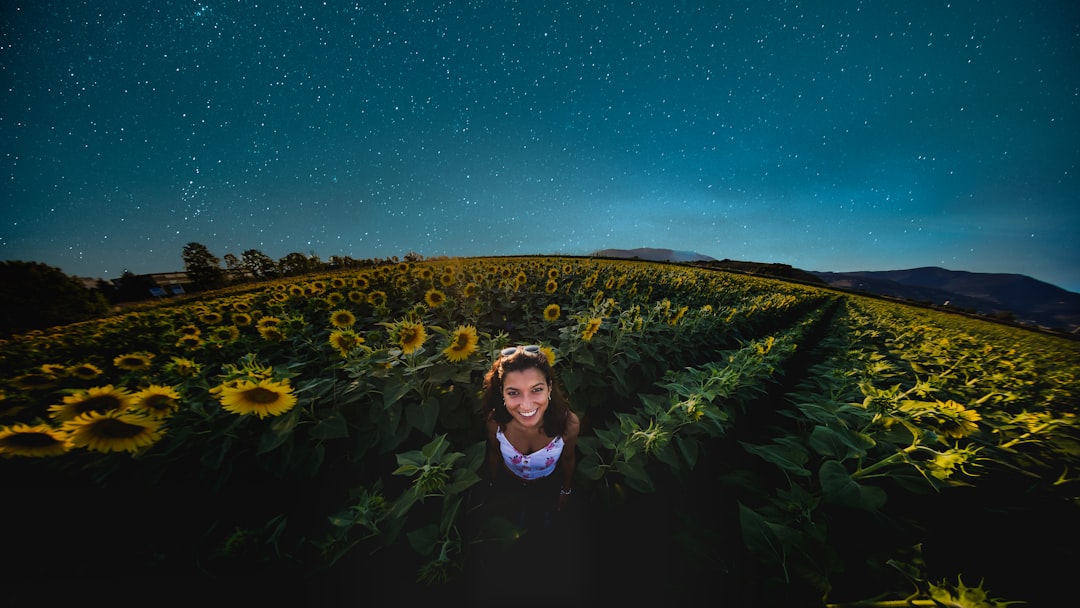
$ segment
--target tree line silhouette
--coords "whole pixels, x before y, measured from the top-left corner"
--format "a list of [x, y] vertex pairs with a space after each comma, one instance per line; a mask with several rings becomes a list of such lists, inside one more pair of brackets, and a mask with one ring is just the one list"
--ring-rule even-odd
[[[7, 338], [15, 334], [89, 320], [117, 312], [122, 305], [152, 299], [154, 288], [160, 288], [152, 275], [137, 275], [127, 270], [117, 279], [110, 281], [99, 279], [93, 287], [88, 287], [83, 279], [66, 274], [60, 269], [38, 261], [0, 261], [0, 338]], [[184, 292], [202, 292], [242, 283], [298, 276], [331, 270], [368, 267], [424, 260], [423, 256], [411, 251], [402, 257], [359, 259], [335, 255], [324, 261], [316, 254], [290, 253], [277, 260], [256, 249], [248, 249], [239, 256], [229, 253], [220, 258], [201, 243], [191, 241], [182, 250], [182, 260], [189, 283], [184, 284]]]

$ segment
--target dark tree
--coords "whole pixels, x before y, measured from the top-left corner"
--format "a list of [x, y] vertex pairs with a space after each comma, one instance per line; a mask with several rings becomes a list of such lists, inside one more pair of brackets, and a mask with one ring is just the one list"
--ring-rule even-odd
[[33, 329], [42, 329], [95, 318], [110, 312], [110, 306], [101, 292], [86, 287], [79, 279], [65, 274], [60, 269], [36, 262], [6, 261], [0, 263], [0, 334], [7, 335]]
[[98, 278], [96, 284], [95, 289], [105, 296], [105, 298], [108, 302], [113, 303], [118, 302], [118, 287], [113, 283], [100, 278]]
[[298, 276], [315, 270], [317, 266], [313, 261], [303, 254], [296, 252], [288, 254], [279, 260], [278, 267], [283, 276]]
[[229, 253], [223, 256], [228, 280], [230, 282], [242, 280], [244, 277], [244, 270], [242, 267], [240, 259], [235, 254]]
[[138, 276], [129, 271], [125, 270], [119, 279], [114, 280], [114, 284], [116, 288], [113, 294], [113, 302], [133, 302], [149, 299], [152, 295], [150, 290], [158, 286], [149, 276]]
[[277, 276], [278, 266], [274, 259], [258, 250], [254, 249], [250, 249], [243, 252], [241, 258], [241, 266], [245, 272], [258, 279], [269, 279]]
[[182, 257], [187, 274], [195, 288], [203, 290], [219, 288], [226, 284], [226, 275], [221, 266], [221, 260], [212, 254], [207, 247], [199, 243], [193, 242], [187, 244], [183, 250]]

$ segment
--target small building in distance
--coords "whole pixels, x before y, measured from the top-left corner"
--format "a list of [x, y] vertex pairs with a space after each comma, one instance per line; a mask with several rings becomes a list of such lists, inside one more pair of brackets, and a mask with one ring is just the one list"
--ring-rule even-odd
[[124, 301], [133, 301], [153, 297], [157, 298], [182, 295], [188, 292], [184, 287], [193, 283], [186, 272], [180, 271], [137, 275], [127, 272], [123, 276], [109, 280], [99, 278], [77, 277], [87, 289], [102, 289], [110, 299], [118, 299]]
[[163, 295], [181, 295], [185, 293], [184, 285], [188, 285], [192, 282], [186, 271], [179, 271], [177, 272], [153, 273], [146, 275], [140, 275], [147, 278], [157, 286], [163, 293], [155, 293], [154, 288], [151, 288], [152, 295], [159, 297]]

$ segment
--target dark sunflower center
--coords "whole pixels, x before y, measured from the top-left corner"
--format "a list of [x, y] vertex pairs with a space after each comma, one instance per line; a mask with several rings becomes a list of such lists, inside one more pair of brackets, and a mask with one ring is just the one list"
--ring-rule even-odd
[[244, 396], [249, 402], [262, 405], [275, 403], [280, 397], [279, 393], [262, 387], [256, 387], [245, 391]]
[[163, 395], [156, 395], [147, 399], [144, 404], [149, 408], [156, 411], [165, 411], [171, 408], [171, 399]]
[[101, 437], [116, 439], [124, 439], [138, 436], [146, 430], [144, 427], [112, 418], [108, 418], [95, 422], [94, 427], [94, 433]]
[[53, 437], [44, 433], [19, 433], [8, 437], [3, 441], [7, 444], [23, 448], [39, 448], [55, 445], [59, 442]]
[[27, 374], [20, 379], [20, 383], [24, 386], [27, 387], [48, 386], [54, 383], [55, 379], [50, 376], [42, 374]]
[[93, 412], [102, 413], [119, 408], [122, 404], [115, 396], [109, 395], [102, 395], [85, 399], [76, 405], [77, 414], [82, 414], [88, 412]]

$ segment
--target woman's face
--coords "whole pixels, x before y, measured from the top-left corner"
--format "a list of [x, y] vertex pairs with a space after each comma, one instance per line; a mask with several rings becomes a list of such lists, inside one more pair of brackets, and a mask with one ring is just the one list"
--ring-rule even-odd
[[536, 368], [529, 368], [524, 370], [506, 372], [503, 378], [503, 399], [506, 407], [513, 419], [523, 426], [532, 428], [540, 426], [544, 413], [549, 405], [550, 395], [550, 388], [542, 371]]

